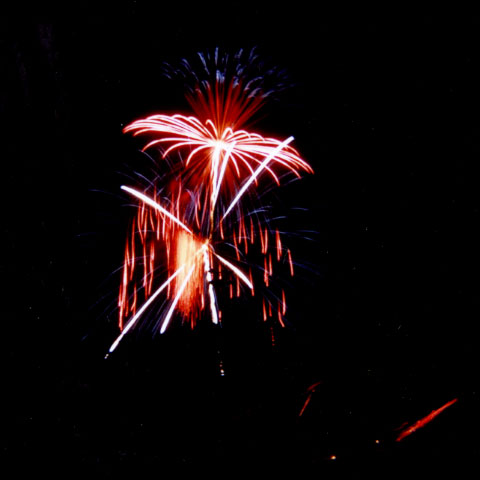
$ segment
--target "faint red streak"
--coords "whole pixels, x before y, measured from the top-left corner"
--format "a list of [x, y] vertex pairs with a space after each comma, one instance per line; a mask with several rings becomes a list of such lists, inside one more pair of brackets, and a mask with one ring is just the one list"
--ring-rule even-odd
[[299, 413], [299, 416], [302, 416], [306, 408], [310, 402], [312, 396], [315, 391], [316, 387], [322, 383], [320, 380], [319, 382], [317, 382], [308, 387], [308, 390], [307, 388], [308, 395], [306, 399], [302, 408]]
[[401, 432], [396, 439], [397, 443], [402, 440], [407, 436], [413, 433], [418, 429], [423, 427], [434, 419], [438, 415], [450, 406], [457, 402], [457, 397], [444, 405], [438, 409], [434, 410], [428, 415], [419, 420], [412, 425], [401, 431]]

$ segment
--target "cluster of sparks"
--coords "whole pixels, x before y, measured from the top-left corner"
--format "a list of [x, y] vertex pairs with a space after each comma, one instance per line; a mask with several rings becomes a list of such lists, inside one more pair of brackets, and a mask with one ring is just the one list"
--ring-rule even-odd
[[[201, 80], [195, 75], [194, 85], [186, 96], [196, 116], [158, 114], [137, 120], [125, 127], [124, 131], [148, 137], [144, 150], [158, 149], [165, 164], [172, 165], [159, 185], [153, 183], [144, 191], [128, 186], [120, 187], [139, 202], [126, 243], [124, 265], [118, 301], [120, 334], [110, 348], [109, 353], [113, 352], [123, 338], [157, 300], [164, 298], [157, 317], [159, 333], [164, 333], [174, 316], [179, 316], [193, 327], [205, 310], [215, 325], [221, 322], [222, 311], [219, 304], [216, 286], [222, 280], [228, 287], [230, 299], [247, 291], [254, 296], [259, 281], [269, 288], [275, 263], [286, 265], [290, 275], [295, 274], [291, 253], [283, 244], [280, 230], [272, 229], [265, 217], [265, 210], [257, 205], [261, 185], [266, 183], [279, 185], [285, 175], [299, 177], [304, 173], [314, 173], [310, 166], [291, 145], [293, 136], [283, 141], [246, 130], [245, 125], [263, 104], [269, 92], [261, 89], [261, 78], [245, 79], [245, 69], [237, 59], [236, 67], [230, 70], [224, 66], [220, 72], [218, 50], [213, 57], [198, 54], [208, 78]], [[285, 292], [283, 288], [273, 299], [262, 297], [263, 320], [274, 316], [283, 327], [286, 310]], [[248, 253], [253, 250], [264, 259], [254, 270], [247, 260]], [[250, 55], [247, 62], [253, 62], [257, 58]]]

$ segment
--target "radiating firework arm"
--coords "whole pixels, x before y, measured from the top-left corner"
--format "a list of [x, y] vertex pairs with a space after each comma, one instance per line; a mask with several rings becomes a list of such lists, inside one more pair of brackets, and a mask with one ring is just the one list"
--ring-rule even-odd
[[239, 269], [234, 265], [222, 257], [215, 253], [213, 254], [225, 265], [229, 268], [242, 280], [247, 284], [250, 289], [253, 289], [253, 285], [245, 274]]
[[[211, 161], [212, 167], [211, 166], [212, 188], [212, 192], [210, 206], [211, 211], [211, 215], [213, 215], [213, 211], [214, 207], [216, 193], [219, 174], [220, 155], [221, 149], [221, 144], [217, 143], [213, 149], [211, 157]], [[210, 218], [213, 224], [213, 217]]]
[[225, 174], [226, 169], [231, 153], [235, 146], [235, 143], [231, 143], [227, 148], [224, 153], [223, 160], [220, 172], [217, 179], [212, 196], [212, 209], [214, 208], [217, 200], [219, 191]]
[[243, 195], [250, 185], [254, 182], [257, 177], [266, 167], [270, 161], [272, 161], [277, 154], [279, 152], [295, 138], [291, 136], [281, 143], [270, 153], [249, 178], [242, 187], [222, 217], [222, 221], [228, 214], [233, 208]]
[[192, 234], [192, 231], [176, 217], [169, 212], [152, 199], [140, 192], [132, 188], [125, 186], [121, 186], [121, 188], [142, 201], [147, 204], [151, 206], [172, 220], [189, 233]]
[[145, 303], [131, 319], [124, 328], [121, 333], [114, 342], [110, 348], [108, 353], [112, 353], [116, 348], [120, 342], [123, 338], [134, 325], [138, 319], [143, 313], [158, 296], [169, 284], [185, 267], [183, 264], [176, 272], [169, 277]]

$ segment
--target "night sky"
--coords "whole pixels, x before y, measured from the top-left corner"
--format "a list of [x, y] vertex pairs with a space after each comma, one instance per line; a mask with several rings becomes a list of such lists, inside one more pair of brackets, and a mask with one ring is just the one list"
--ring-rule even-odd
[[[204, 468], [228, 478], [240, 468], [301, 471], [317, 475], [349, 471], [388, 474], [420, 464], [428, 469], [449, 464], [460, 470], [480, 457], [478, 436], [480, 268], [480, 199], [478, 162], [480, 157], [480, 16], [447, 12], [333, 12], [299, 5], [271, 8], [230, 1], [228, 9], [211, 6], [169, 6], [130, 1], [109, 8], [83, 2], [55, 11], [0, 18], [0, 84], [2, 183], [2, 347], [2, 456], [20, 472], [101, 473], [104, 477], [124, 473], [145, 477], [168, 469]], [[152, 167], [139, 152], [141, 144], [121, 131], [130, 121], [155, 113], [189, 112], [181, 83], [162, 77], [162, 65], [218, 46], [229, 52], [255, 47], [266, 63], [284, 69], [292, 86], [267, 104], [254, 129], [281, 139], [294, 135], [295, 145], [316, 173], [275, 191], [276, 206], [288, 216], [289, 245], [299, 266], [288, 290], [287, 328], [270, 330], [247, 296], [225, 307], [223, 328], [213, 328], [205, 318], [194, 331], [177, 321], [162, 337], [147, 328], [136, 329], [107, 360], [103, 357], [118, 334], [116, 304], [127, 227], [133, 211], [119, 186]], [[401, 442], [394, 441], [401, 430], [456, 397], [458, 402]], [[319, 382], [301, 417], [309, 386]]]

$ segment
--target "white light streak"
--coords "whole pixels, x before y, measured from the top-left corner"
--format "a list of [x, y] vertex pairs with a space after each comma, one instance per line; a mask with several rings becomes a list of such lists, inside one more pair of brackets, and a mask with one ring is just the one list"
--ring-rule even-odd
[[185, 265], [182, 265], [179, 269], [166, 280], [156, 291], [144, 304], [132, 318], [125, 327], [109, 349], [109, 353], [113, 352], [123, 338], [134, 325], [138, 319], [156, 298], [168, 285], [180, 272], [184, 269]]
[[210, 306], [212, 321], [214, 324], [218, 324], [218, 314], [216, 304], [216, 297], [214, 287], [212, 283], [213, 279], [213, 276], [210, 270], [210, 263], [207, 249], [204, 254], [204, 262], [207, 282], [208, 284], [208, 289], [210, 304]]
[[164, 208], [156, 202], [147, 196], [140, 192], [132, 188], [125, 186], [121, 186], [121, 189], [126, 191], [162, 213], [180, 226], [189, 233], [192, 234], [192, 231], [176, 217], [169, 212]]

